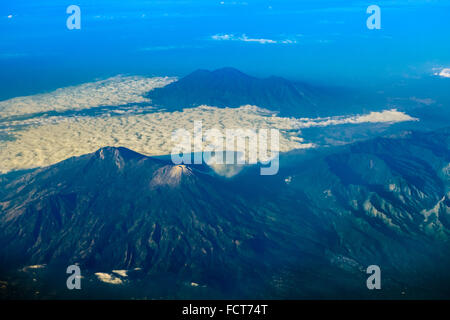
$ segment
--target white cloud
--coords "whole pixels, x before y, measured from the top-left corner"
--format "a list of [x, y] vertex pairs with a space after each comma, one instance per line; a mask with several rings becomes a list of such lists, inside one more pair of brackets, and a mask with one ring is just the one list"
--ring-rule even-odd
[[252, 42], [262, 44], [294, 44], [298, 42], [296, 40], [288, 39], [277, 40], [261, 38], [250, 38], [245, 34], [243, 34], [239, 36], [237, 36], [233, 34], [218, 34], [211, 36], [211, 39], [218, 41], [233, 41]]
[[238, 6], [236, 5], [245, 6], [249, 4], [246, 2], [234, 1], [230, 1], [224, 2], [226, 1], [221, 1], [220, 4], [221, 5]]
[[430, 98], [418, 98], [413, 96], [413, 97], [410, 98], [410, 100], [415, 102], [429, 106], [435, 103], [436, 103], [436, 101]]
[[[201, 120], [205, 132], [209, 129], [215, 128], [224, 133], [226, 129], [241, 128], [274, 128], [284, 131], [291, 131], [299, 125], [295, 119], [267, 116], [265, 112], [258, 108], [249, 106], [238, 108], [217, 108], [204, 106], [185, 110], [181, 112], [156, 112], [145, 114], [120, 114], [113, 116], [109, 114], [93, 117], [88, 116], [56, 117], [26, 120], [27, 126], [15, 132], [7, 131], [7, 133], [14, 134], [14, 140], [8, 141], [0, 141], [0, 172], [50, 165], [73, 156], [77, 156], [95, 151], [103, 146], [123, 146], [147, 155], [161, 155], [170, 154], [174, 146], [171, 139], [173, 132], [180, 128], [184, 128], [192, 133], [194, 121]], [[302, 144], [297, 141], [291, 140], [288, 134], [280, 136], [280, 151], [286, 151], [296, 148], [301, 148]], [[10, 128], [19, 126], [25, 122], [12, 121], [5, 124]]]
[[444, 70], [443, 68], [439, 74], [439, 76], [447, 78], [450, 78], [450, 68], [444, 68]]
[[100, 281], [111, 284], [122, 284], [123, 282], [120, 278], [116, 277], [113, 275], [106, 273], [97, 272], [99, 273], [95, 273], [95, 274], [98, 278]]
[[[15, 139], [0, 140], [0, 172], [47, 166], [74, 156], [78, 156], [95, 151], [104, 146], [123, 146], [146, 155], [165, 155], [170, 154], [174, 145], [171, 138], [174, 131], [183, 127], [192, 133], [194, 121], [202, 120], [203, 132], [213, 128], [223, 132], [227, 129], [250, 128], [256, 131], [260, 129], [276, 129], [280, 130], [279, 152], [285, 152], [293, 149], [314, 148], [313, 142], [303, 140], [299, 131], [304, 128], [348, 124], [371, 123], [389, 123], [418, 120], [395, 109], [361, 115], [321, 118], [289, 118], [276, 116], [273, 112], [253, 106], [243, 106], [239, 108], [221, 108], [203, 106], [174, 112], [165, 112], [159, 111], [141, 114], [138, 109], [116, 110], [96, 116], [69, 116], [35, 117], [23, 120], [3, 121], [0, 130], [0, 135], [9, 135]], [[40, 110], [46, 110], [56, 105], [58, 110], [73, 109], [73, 102], [78, 101], [75, 107], [84, 108], [107, 104], [111, 105], [145, 100], [141, 95], [150, 88], [166, 82], [168, 78], [150, 78], [116, 77], [108, 80], [91, 83], [73, 87], [63, 88], [47, 94], [12, 99], [7, 101], [7, 111], [18, 115], [22, 112], [26, 114]], [[24, 106], [25, 100], [35, 104], [28, 108]], [[226, 166], [217, 170], [230, 171]], [[129, 89], [131, 92], [122, 92]]]
[[150, 102], [143, 95], [154, 88], [165, 86], [176, 79], [165, 77], [148, 78], [137, 76], [128, 77], [122, 76], [116, 76], [109, 79], [68, 87], [58, 89], [52, 92], [41, 94], [10, 99], [4, 101], [0, 101], [0, 118], [5, 117], [53, 111], [79, 110], [93, 108], [101, 106], [115, 106], [124, 105], [132, 103]]
[[325, 126], [345, 124], [377, 123], [391, 123], [407, 121], [418, 121], [418, 119], [410, 116], [396, 109], [392, 109], [390, 110], [385, 110], [378, 112], [371, 112], [365, 115], [360, 115], [345, 117], [334, 117], [311, 119], [305, 119], [305, 122], [301, 124], [301, 127], [321, 126]]
[[117, 274], [122, 277], [127, 277], [128, 270], [112, 270], [113, 273]]
[[234, 35], [230, 34], [217, 34], [210, 37], [214, 40], [231, 40], [235, 39]]
[[248, 36], [244, 34], [240, 37], [236, 39], [241, 41], [248, 42], [256, 42], [262, 44], [274, 44], [278, 43], [276, 40], [259, 38], [252, 38], [246, 37]]

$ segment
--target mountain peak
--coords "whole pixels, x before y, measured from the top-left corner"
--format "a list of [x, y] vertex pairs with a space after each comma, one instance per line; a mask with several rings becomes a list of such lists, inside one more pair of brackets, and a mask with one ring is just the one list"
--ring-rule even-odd
[[154, 106], [163, 108], [169, 111], [181, 110], [185, 108], [190, 108], [202, 105], [236, 108], [246, 105], [252, 105], [278, 112], [282, 115], [293, 116], [316, 116], [316, 106], [312, 92], [307, 86], [278, 77], [273, 77], [262, 79], [251, 76], [231, 67], [226, 67], [211, 71], [200, 69], [164, 87], [152, 90], [147, 94]]
[[[135, 159], [139, 159], [146, 158], [146, 156], [131, 150], [124, 147], [114, 147], [106, 146], [108, 147], [103, 147], [98, 150], [95, 152], [95, 156], [99, 159], [103, 160], [108, 159], [112, 159], [117, 162], [116, 163]], [[118, 164], [119, 168], [120, 167], [122, 166]]]
[[155, 172], [150, 184], [151, 187], [164, 186], [175, 187], [180, 185], [184, 178], [189, 178], [194, 176], [192, 168], [188, 167], [185, 165], [167, 165], [160, 168]]
[[249, 79], [254, 78], [250, 76], [233, 67], [225, 67], [214, 70], [200, 69], [195, 70], [180, 80], [184, 81], [205, 81], [209, 82], [211, 81], [215, 81], [219, 79], [227, 81], [233, 81], [238, 78]]
[[222, 67], [224, 68], [220, 68], [213, 71], [211, 73], [215, 75], [220, 75], [237, 76], [246, 77], [250, 77], [250, 76], [246, 74], [235, 68], [231, 67]]
[[[405, 282], [422, 297], [424, 283], [436, 275], [436, 283], [429, 286], [439, 295], [448, 295], [449, 278], [442, 279], [450, 264], [448, 255], [450, 234], [448, 211], [448, 132], [414, 133], [394, 139], [377, 139], [358, 143], [359, 147], [350, 146], [334, 149], [305, 158], [291, 159], [280, 174], [269, 178], [245, 171], [234, 179], [223, 179], [190, 165], [175, 165], [171, 162], [143, 156], [125, 148], [105, 147], [94, 153], [72, 158], [55, 165], [18, 176], [0, 187], [0, 258], [2, 270], [21, 270], [25, 266], [46, 264], [49, 277], [63, 265], [79, 263], [88, 282], [99, 270], [141, 270], [128, 278], [127, 287], [143, 297], [170, 297], [188, 282], [202, 283], [206, 294], [218, 298], [247, 290], [249, 284], [255, 283], [255, 288], [267, 296], [281, 288], [280, 298], [301, 297], [303, 284], [316, 285], [318, 276], [323, 277], [324, 290], [310, 291], [320, 297], [342, 296], [342, 281], [332, 282], [336, 279], [356, 279], [346, 285], [351, 296], [360, 297], [366, 290], [362, 286], [361, 268], [381, 260], [386, 271], [398, 270], [394, 274], [400, 286], [391, 292], [403, 290]], [[199, 297], [196, 288], [180, 297]], [[126, 165], [119, 170], [114, 162], [119, 159]], [[57, 288], [46, 286], [51, 294], [57, 296]], [[410, 282], [419, 273], [425, 275], [416, 282]], [[149, 292], [142, 291], [143, 286], [152, 288]], [[280, 265], [290, 266], [285, 270], [279, 270]], [[434, 262], [439, 263], [442, 269], [436, 269]]]

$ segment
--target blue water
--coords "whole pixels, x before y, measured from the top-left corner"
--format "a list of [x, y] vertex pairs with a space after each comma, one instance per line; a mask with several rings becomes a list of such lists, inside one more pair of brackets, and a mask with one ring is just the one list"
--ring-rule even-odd
[[[450, 1], [415, 0], [377, 1], [381, 9], [381, 30], [369, 30], [366, 26], [366, 8], [373, 2], [357, 1], [285, 1], [239, 1], [192, 0], [158, 1], [129, 1], [78, 0], [74, 3], [81, 7], [81, 30], [67, 30], [66, 25], [66, 7], [73, 3], [69, 1], [2, 0], [0, 4], [0, 100], [20, 95], [27, 95], [118, 74], [169, 75], [181, 76], [199, 68], [213, 69], [230, 65], [255, 76], [275, 75], [317, 83], [373, 87], [384, 86], [409, 80], [430, 77], [434, 66], [450, 67]], [[211, 40], [215, 34], [233, 34], [237, 37], [246, 36], [254, 39], [291, 40], [297, 43], [260, 44], [255, 42]]]

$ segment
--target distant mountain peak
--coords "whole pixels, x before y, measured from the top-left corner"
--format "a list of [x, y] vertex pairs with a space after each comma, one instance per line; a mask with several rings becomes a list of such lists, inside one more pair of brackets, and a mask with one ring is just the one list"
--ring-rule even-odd
[[212, 71], [200, 69], [164, 87], [152, 90], [147, 94], [154, 106], [163, 108], [169, 111], [181, 110], [185, 108], [189, 108], [206, 105], [224, 108], [227, 107], [236, 108], [246, 105], [252, 105], [278, 112], [285, 116], [317, 116], [315, 98], [311, 89], [305, 84], [290, 81], [281, 77], [257, 78], [246, 74], [232, 67], [226, 67]]
[[223, 67], [225, 68], [215, 69], [217, 70], [198, 69], [189, 74], [180, 80], [185, 81], [208, 82], [220, 80], [223, 81], [234, 81], [237, 79], [242, 79], [247, 81], [255, 78], [246, 74], [235, 68], [229, 67]]
[[244, 74], [244, 73], [237, 69], [233, 67], [224, 67], [217, 69], [211, 72], [230, 72], [235, 73]]
[[248, 77], [252, 78], [252, 77], [235, 68], [231, 67], [223, 67], [210, 72], [217, 75], [217, 74], [228, 75], [239, 76]]
[[202, 69], [198, 69], [190, 73], [189, 75], [193, 75], [198, 74], [198, 75], [207, 74], [229, 74], [249, 76], [241, 71], [233, 67], [221, 67], [223, 68], [213, 69], [215, 70]]

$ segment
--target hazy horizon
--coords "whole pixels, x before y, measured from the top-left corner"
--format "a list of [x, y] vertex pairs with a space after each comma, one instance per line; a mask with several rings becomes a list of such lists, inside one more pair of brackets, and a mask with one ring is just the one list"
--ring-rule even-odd
[[450, 66], [450, 43], [445, 40], [450, 31], [445, 13], [450, 9], [450, 1], [380, 1], [375, 3], [381, 7], [381, 30], [369, 30], [366, 26], [368, 2], [349, 1], [344, 4], [338, 1], [188, 1], [129, 1], [122, 3], [115, 1], [78, 1], [81, 11], [81, 30], [68, 30], [65, 24], [67, 3], [60, 4], [55, 1], [40, 1], [39, 5], [24, 0], [0, 4], [0, 85], [0, 100], [54, 90], [60, 87], [79, 84], [120, 74], [152, 76], [183, 76], [197, 69], [215, 69], [223, 67], [233, 67], [257, 77], [280, 76], [293, 80], [335, 86], [363, 87], [367, 89], [388, 87], [392, 84], [431, 78], [436, 70]]

